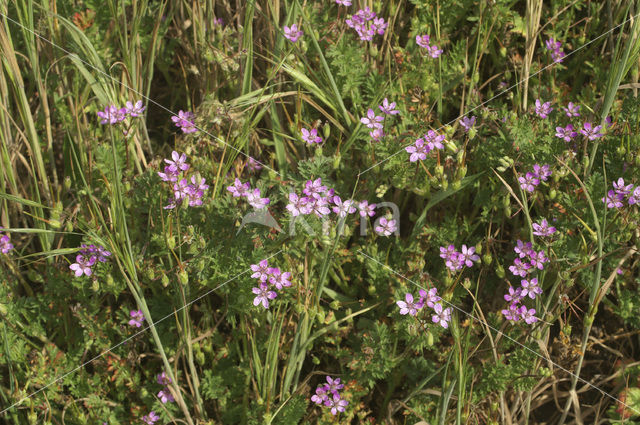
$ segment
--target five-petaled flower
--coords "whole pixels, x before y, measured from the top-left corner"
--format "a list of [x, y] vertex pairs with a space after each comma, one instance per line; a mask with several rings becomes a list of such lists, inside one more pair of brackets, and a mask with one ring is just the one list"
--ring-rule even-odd
[[361, 123], [372, 129], [379, 128], [383, 128], [382, 121], [384, 121], [384, 117], [375, 115], [374, 109], [369, 108], [367, 112], [367, 116], [360, 119]]
[[396, 220], [389, 220], [385, 217], [381, 217], [378, 226], [375, 227], [375, 232], [383, 236], [389, 236], [397, 230]]
[[81, 254], [76, 255], [76, 263], [72, 263], [69, 267], [74, 272], [76, 277], [80, 277], [84, 274], [91, 277], [92, 271], [91, 267], [95, 264], [97, 258], [94, 256], [87, 258]]
[[252, 292], [257, 296], [254, 298], [253, 305], [257, 307], [260, 303], [266, 310], [269, 306], [269, 300], [277, 297], [277, 293], [268, 289], [268, 285], [265, 283], [260, 283], [259, 287], [252, 288]]
[[284, 34], [285, 38], [286, 38], [292, 42], [297, 42], [299, 38], [303, 35], [303, 33], [298, 27], [295, 23], [291, 27], [285, 26], [284, 27]]
[[396, 301], [396, 303], [400, 309], [400, 314], [403, 315], [409, 314], [409, 315], [413, 316], [417, 315], [418, 310], [422, 307], [420, 301], [414, 303], [414, 299], [412, 293], [405, 293], [405, 301]]
[[448, 323], [451, 319], [451, 307], [443, 308], [441, 303], [436, 303], [433, 308], [435, 313], [432, 317], [432, 322], [439, 324], [444, 328], [448, 328]]
[[535, 104], [535, 112], [539, 117], [543, 118], [547, 118], [549, 113], [554, 109], [552, 108], [551, 107], [551, 102], [547, 102], [541, 103], [540, 99], [536, 99]]

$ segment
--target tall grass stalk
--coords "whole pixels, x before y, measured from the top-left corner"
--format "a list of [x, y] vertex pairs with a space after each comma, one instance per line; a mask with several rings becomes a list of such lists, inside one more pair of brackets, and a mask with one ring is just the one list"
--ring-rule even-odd
[[525, 55], [522, 67], [522, 78], [524, 81], [524, 85], [522, 95], [522, 101], [521, 110], [526, 112], [528, 100], [528, 93], [530, 69], [535, 51], [536, 43], [542, 10], [543, 0], [527, 0], [526, 5], [526, 12], [525, 16], [526, 24], [526, 34]]

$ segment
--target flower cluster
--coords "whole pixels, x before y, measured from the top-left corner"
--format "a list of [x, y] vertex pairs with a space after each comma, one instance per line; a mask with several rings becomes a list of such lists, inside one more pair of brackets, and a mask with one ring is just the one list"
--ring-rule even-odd
[[142, 323], [145, 319], [143, 312], [140, 310], [131, 310], [130, 312], [130, 316], [131, 318], [128, 323], [130, 326], [134, 326], [138, 328], [142, 326]]
[[377, 18], [375, 12], [371, 11], [369, 7], [365, 7], [365, 9], [360, 10], [350, 17], [345, 20], [346, 24], [351, 28], [355, 29], [362, 41], [371, 41], [376, 34], [383, 35], [388, 24], [384, 21], [383, 17]]
[[292, 284], [290, 280], [291, 276], [291, 272], [283, 272], [277, 267], [269, 267], [268, 262], [265, 258], [257, 264], [250, 265], [252, 271], [255, 272], [250, 276], [256, 279], [260, 282], [258, 287], [252, 288], [252, 292], [256, 295], [253, 302], [254, 307], [260, 304], [266, 309], [269, 307], [269, 300], [273, 299], [277, 297], [277, 293], [270, 289], [270, 284], [274, 286], [276, 290], [282, 290], [282, 288], [291, 286]]
[[[377, 116], [373, 109], [369, 108], [366, 116], [360, 119], [361, 123], [367, 126], [371, 131], [369, 133], [373, 140], [380, 141], [385, 135], [383, 130], [384, 124], [385, 116]], [[383, 102], [378, 107], [383, 114], [388, 115], [394, 115], [399, 114], [400, 111], [396, 109], [396, 102], [389, 102], [387, 98], [384, 98]]]
[[164, 168], [164, 172], [157, 173], [164, 182], [173, 183], [173, 197], [170, 197], [169, 202], [163, 209], [173, 209], [184, 201], [187, 201], [188, 205], [192, 207], [202, 205], [202, 200], [204, 193], [209, 187], [206, 183], [206, 179], [191, 175], [190, 184], [185, 172], [190, 169], [190, 165], [186, 162], [187, 158], [185, 153], [181, 154], [173, 150], [171, 159], [163, 159], [168, 164]]
[[95, 265], [96, 261], [103, 262], [107, 262], [107, 257], [111, 256], [111, 253], [101, 246], [89, 245], [82, 244], [79, 254], [76, 257], [76, 263], [72, 263], [69, 267], [74, 272], [76, 277], [79, 277], [83, 275], [90, 276], [92, 275], [92, 271], [91, 267]]
[[535, 315], [536, 309], [529, 309], [521, 303], [527, 297], [534, 299], [543, 292], [539, 285], [537, 278], [529, 277], [528, 274], [535, 269], [544, 270], [544, 263], [549, 261], [543, 250], [536, 252], [532, 247], [532, 242], [524, 243], [518, 239], [514, 250], [518, 255], [513, 265], [508, 268], [514, 275], [526, 278], [521, 280], [521, 286], [518, 288], [509, 287], [508, 293], [504, 295], [504, 299], [510, 303], [507, 309], [503, 309], [501, 312], [508, 320], [515, 321], [523, 320], [528, 324], [535, 323], [538, 319]]
[[440, 257], [445, 260], [445, 265], [452, 273], [461, 270], [465, 267], [472, 267], [474, 262], [479, 262], [480, 258], [475, 252], [475, 246], [468, 247], [463, 244], [460, 252], [457, 251], [454, 245], [450, 245], [447, 247], [440, 247]]
[[172, 402], [176, 401], [169, 390], [168, 385], [172, 382], [170, 378], [165, 374], [164, 370], [161, 374], [157, 375], [157, 382], [161, 385], [163, 385], [163, 389], [158, 392], [157, 396], [161, 401], [164, 405], [168, 402]]
[[433, 58], [438, 58], [442, 54], [443, 50], [439, 49], [437, 45], [430, 45], [430, 35], [416, 35], [416, 44], [421, 47], [427, 50], [427, 54]]
[[561, 49], [562, 45], [561, 41], [556, 41], [552, 38], [550, 38], [545, 42], [547, 50], [551, 50], [551, 56], [554, 63], [561, 63], [565, 55], [564, 51]]
[[285, 38], [286, 38], [292, 42], [297, 42], [299, 38], [303, 35], [303, 31], [299, 30], [298, 25], [294, 24], [290, 27], [286, 26], [284, 26], [284, 30], [283, 28]]
[[607, 195], [601, 199], [605, 203], [608, 208], [620, 208], [624, 206], [625, 199], [629, 205], [633, 205], [640, 204], [640, 186], [635, 187], [631, 184], [626, 185], [623, 178], [621, 176], [613, 185], [614, 189], [608, 191]]
[[544, 263], [549, 261], [545, 254], [544, 249], [538, 252], [533, 249], [531, 242], [524, 243], [519, 239], [515, 248], [514, 247], [515, 252], [519, 254], [519, 258], [515, 258], [513, 265], [508, 268], [515, 276], [526, 277], [530, 273], [536, 269], [543, 270], [544, 268]]
[[125, 104], [125, 107], [119, 108], [114, 105], [107, 106], [103, 111], [97, 111], [97, 116], [101, 119], [100, 124], [109, 124], [111, 125], [119, 123], [125, 120], [129, 116], [133, 118], [141, 116], [145, 108], [141, 100], [139, 100], [134, 104], [128, 100]]
[[410, 162], [415, 162], [419, 160], [425, 160], [430, 152], [434, 149], [444, 149], [443, 142], [446, 142], [445, 135], [438, 135], [434, 130], [429, 130], [422, 138], [418, 138], [413, 145], [408, 146], [405, 148], [406, 152], [410, 154]]
[[342, 399], [339, 390], [345, 386], [340, 383], [340, 378], [333, 379], [329, 376], [326, 376], [327, 383], [320, 385], [316, 388], [315, 395], [311, 396], [311, 401], [319, 405], [323, 405], [330, 408], [332, 414], [336, 415], [340, 412], [344, 412], [345, 408], [349, 403], [347, 400]]
[[181, 128], [183, 133], [193, 133], [197, 131], [197, 129], [194, 122], [193, 123], [194, 115], [192, 112], [187, 112], [180, 110], [177, 116], [170, 117], [177, 127]]
[[234, 185], [228, 186], [227, 190], [233, 194], [233, 197], [246, 197], [250, 205], [259, 210], [265, 208], [270, 202], [270, 198], [262, 198], [261, 192], [259, 188], [255, 188], [252, 190], [249, 182], [243, 183], [236, 177]]
[[[10, 250], [14, 248], [14, 247], [10, 242], [10, 236], [5, 234], [0, 237], [0, 252], [4, 254], [7, 254]], [[1, 230], [3, 228], [1, 227], [0, 227]]]
[[[602, 127], [601, 125], [593, 126], [591, 122], [585, 121], [579, 131], [581, 134], [589, 140], [596, 140], [604, 135], [601, 131]], [[569, 124], [564, 127], [560, 126], [556, 127], [556, 137], [562, 139], [566, 142], [568, 142], [578, 135], [577, 129], [573, 124]], [[566, 115], [570, 118], [580, 116], [580, 105], [569, 102], [567, 106], [562, 108]], [[606, 121], [610, 128], [610, 117], [607, 117]]]
[[533, 172], [528, 172], [523, 176], [518, 177], [518, 181], [520, 184], [521, 189], [525, 190], [533, 194], [535, 187], [539, 185], [541, 181], [546, 181], [550, 177], [552, 173], [549, 165], [545, 165], [541, 166], [536, 163], [533, 168]]
[[437, 294], [437, 288], [433, 287], [428, 292], [422, 289], [418, 291], [420, 296], [419, 301], [415, 302], [412, 293], [405, 293], [405, 301], [397, 301], [396, 303], [400, 309], [400, 314], [404, 315], [408, 314], [412, 316], [416, 316], [419, 310], [423, 308], [426, 305], [434, 310], [435, 314], [432, 315], [432, 321], [438, 324], [444, 328], [448, 328], [448, 324], [451, 319], [451, 307], [443, 308], [441, 303], [442, 299]]

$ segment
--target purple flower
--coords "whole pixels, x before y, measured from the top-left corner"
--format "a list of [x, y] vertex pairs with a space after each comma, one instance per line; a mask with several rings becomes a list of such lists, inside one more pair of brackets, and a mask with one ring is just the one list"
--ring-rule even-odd
[[328, 399], [327, 390], [322, 386], [318, 386], [316, 389], [316, 394], [311, 397], [311, 401], [317, 404], [324, 404], [327, 399]]
[[602, 198], [602, 201], [606, 204], [607, 208], [621, 208], [623, 205], [622, 201], [624, 197], [617, 193], [613, 190], [609, 190], [607, 194], [607, 196]]
[[167, 375], [164, 371], [163, 372], [157, 375], [157, 382], [161, 385], [165, 386], [169, 385], [172, 381]]
[[290, 272], [281, 272], [281, 270], [277, 268], [273, 268], [271, 271], [272, 276], [269, 280], [270, 283], [274, 285], [276, 289], [280, 290], [284, 287], [290, 287], [292, 284], [290, 280], [291, 274]]
[[375, 215], [375, 212], [376, 204], [369, 204], [367, 200], [365, 200], [357, 204], [358, 211], [359, 210], [360, 217], [366, 217], [367, 215], [371, 217]]
[[565, 107], [561, 108], [565, 111], [565, 114], [569, 117], [575, 117], [580, 116], [579, 109], [580, 111], [581, 106], [570, 101], [565, 109]]
[[428, 154], [433, 148], [425, 143], [423, 139], [419, 138], [414, 144], [405, 148], [406, 152], [410, 153], [410, 162], [415, 162], [419, 160], [425, 160]]
[[325, 402], [325, 406], [330, 407], [332, 415], [337, 415], [338, 412], [345, 412], [345, 407], [349, 404], [347, 400], [341, 399], [339, 395], [333, 392], [333, 398], [328, 398]]
[[269, 299], [273, 299], [277, 297], [277, 292], [268, 290], [268, 285], [265, 283], [260, 283], [259, 287], [252, 288], [252, 292], [257, 296], [254, 298], [253, 305], [257, 307], [260, 303], [266, 310], [269, 306]]
[[438, 48], [436, 45], [432, 45], [427, 47], [427, 54], [433, 58], [438, 58], [443, 52], [443, 50]]
[[308, 202], [308, 198], [304, 197], [300, 197], [294, 193], [289, 193], [289, 199], [290, 203], [285, 207], [291, 213], [293, 217], [295, 217], [302, 214], [303, 215], [309, 214]]
[[457, 252], [454, 245], [452, 244], [447, 247], [448, 248], [442, 247], [440, 247], [440, 257], [446, 260], [450, 258], [452, 255], [457, 253]]
[[640, 186], [637, 186], [634, 190], [632, 194], [629, 196], [628, 201], [630, 205], [639, 204], [640, 204]]
[[560, 41], [556, 41], [552, 38], [549, 38], [545, 43], [547, 49], [550, 50], [555, 50], [561, 48], [562, 45]]
[[428, 130], [426, 134], [423, 136], [427, 144], [430, 149], [428, 150], [439, 149], [444, 149], [444, 145], [441, 143], [447, 141], [445, 140], [446, 136], [444, 135], [438, 135], [434, 130]]
[[189, 169], [190, 165], [186, 163], [187, 158], [185, 153], [180, 154], [173, 150], [172, 155], [172, 160], [167, 159], [163, 159], [172, 169], [185, 171]]
[[122, 121], [126, 118], [126, 114], [127, 112], [126, 108], [118, 108], [114, 105], [109, 106], [104, 109], [106, 110], [97, 112], [98, 117], [102, 119], [100, 124], [114, 124], [118, 123]]
[[371, 24], [371, 31], [377, 32], [378, 35], [383, 35], [385, 30], [386, 29], [388, 25], [382, 17], [378, 17], [380, 18], [374, 18], [372, 23]]
[[249, 182], [243, 183], [237, 178], [235, 178], [235, 182], [234, 185], [230, 186], [227, 187], [227, 190], [233, 194], [233, 197], [243, 197], [248, 195], [248, 192], [250, 188], [250, 184]]
[[465, 263], [464, 258], [461, 253], [457, 252], [452, 253], [445, 262], [445, 266], [452, 272], [455, 272], [463, 269]]
[[465, 116], [460, 120], [459, 121], [460, 125], [464, 128], [467, 133], [472, 129], [476, 121], [476, 117], [474, 115], [470, 118]]
[[537, 186], [540, 182], [538, 177], [534, 174], [528, 171], [524, 177], [519, 177], [518, 180], [520, 184], [521, 189], [525, 190], [531, 193], [535, 190], [535, 186]]
[[305, 128], [302, 128], [301, 131], [302, 135], [302, 139], [309, 144], [318, 143], [322, 143], [323, 139], [322, 138], [318, 136], [318, 133], [316, 128], [311, 129], [310, 131]]
[[369, 134], [373, 140], [377, 142], [381, 140], [385, 135], [383, 129], [379, 128], [376, 128], [369, 132]]
[[142, 323], [145, 319], [145, 318], [141, 310], [131, 310], [130, 312], [130, 316], [131, 318], [128, 323], [130, 326], [134, 326], [138, 328], [141, 327]]
[[247, 161], [246, 165], [249, 169], [250, 172], [256, 172], [262, 169], [262, 165], [256, 160], [252, 157], [249, 157], [248, 161]]
[[384, 217], [381, 217], [379, 221], [379, 225], [374, 228], [375, 232], [382, 236], [389, 236], [397, 230], [396, 220], [388, 220]]
[[74, 272], [76, 277], [80, 277], [84, 274], [91, 277], [92, 271], [91, 267], [95, 264], [96, 260], [95, 256], [90, 257], [88, 259], [81, 254], [76, 255], [76, 263], [71, 264], [69, 267]]
[[125, 109], [126, 113], [130, 115], [132, 117], [137, 117], [142, 115], [142, 113], [145, 109], [141, 100], [139, 100], [134, 104], [128, 100], [125, 105]]
[[578, 133], [574, 131], [573, 125], [569, 124], [565, 127], [556, 127], [556, 137], [560, 138], [567, 142], [571, 141]]
[[439, 324], [444, 328], [448, 328], [448, 323], [451, 319], [451, 309], [452, 308], [448, 307], [444, 310], [441, 303], [436, 303], [433, 308], [436, 314], [432, 315], [432, 321]]
[[394, 115], [399, 114], [400, 111], [395, 109], [396, 107], [396, 102], [393, 102], [389, 103], [387, 98], [384, 98], [383, 101], [382, 105], [379, 105], [379, 109], [385, 114]]
[[334, 213], [338, 214], [342, 218], [346, 217], [348, 214], [352, 214], [356, 212], [356, 208], [354, 205], [354, 201], [348, 200], [342, 201], [339, 196], [334, 196], [333, 201], [336, 206], [333, 209]]
[[520, 240], [517, 240], [517, 245], [514, 249], [515, 252], [518, 253], [520, 258], [525, 258], [523, 257], [528, 256], [532, 249], [532, 243], [530, 242], [524, 243]]
[[163, 181], [168, 182], [175, 182], [177, 181], [180, 174], [180, 170], [172, 166], [168, 165], [164, 167], [164, 172], [159, 172], [157, 173], [161, 178]]
[[416, 35], [416, 44], [421, 47], [424, 48], [429, 48], [430, 36], [428, 35]]
[[258, 278], [262, 283], [267, 281], [271, 273], [271, 269], [268, 264], [268, 259], [263, 259], [257, 264], [252, 264], [250, 267], [254, 273], [250, 276], [253, 278]]
[[475, 254], [475, 247], [472, 246], [468, 248], [463, 243], [460, 256], [462, 257], [460, 261], [464, 262], [467, 267], [471, 267], [473, 266], [473, 262], [477, 262], [481, 260], [479, 256]]
[[308, 180], [305, 184], [305, 188], [302, 193], [315, 198], [320, 198], [322, 194], [326, 193], [328, 188], [322, 185], [322, 181], [320, 177], [315, 180]]
[[437, 288], [433, 287], [429, 291], [421, 290], [419, 291], [420, 299], [418, 303], [421, 307], [425, 304], [430, 308], [434, 308], [435, 304], [441, 301], [441, 297], [437, 296]]
[[547, 181], [548, 177], [552, 176], [552, 172], [550, 171], [550, 167], [549, 165], [545, 165], [541, 166], [537, 164], [535, 164], [533, 168], [533, 174], [538, 178], [543, 181]]
[[514, 288], [510, 286], [508, 290], [508, 294], [504, 294], [504, 299], [508, 302], [512, 303], [513, 304], [519, 303], [520, 301], [523, 297], [522, 292], [522, 288], [520, 288], [514, 289]]
[[174, 123], [178, 127], [182, 129], [183, 133], [192, 133], [197, 131], [197, 130], [193, 121], [194, 115], [192, 112], [187, 112], [179, 110], [178, 116], [172, 116], [171, 118]]
[[532, 267], [527, 263], [523, 263], [520, 259], [516, 258], [513, 265], [509, 267], [509, 269], [514, 275], [524, 277], [528, 274], [528, 270]]
[[328, 205], [329, 203], [327, 199], [319, 197], [318, 198], [312, 197], [309, 200], [309, 211], [315, 213], [317, 217], [321, 218], [326, 215], [328, 215], [331, 211]]
[[512, 321], [516, 321], [520, 320], [520, 315], [519, 310], [516, 304], [512, 304], [510, 305], [509, 305], [508, 309], [503, 309], [501, 312], [505, 317], [508, 320]]
[[549, 113], [554, 109], [552, 108], [551, 107], [551, 102], [547, 102], [541, 103], [540, 99], [536, 99], [535, 104], [535, 112], [539, 117], [543, 118], [547, 118]]
[[160, 419], [160, 417], [153, 411], [152, 411], [147, 415], [142, 417], [142, 421], [146, 423], [147, 425], [151, 425], [156, 424], [154, 423]]
[[562, 62], [563, 57], [564, 59], [565, 53], [561, 49], [562, 44], [558, 41], [553, 41], [555, 39], [551, 38], [546, 41], [546, 48], [551, 51], [551, 55], [554, 62], [558, 63]]
[[383, 128], [383, 125], [379, 123], [383, 121], [384, 121], [384, 117], [375, 115], [375, 113], [373, 109], [369, 108], [367, 112], [367, 116], [360, 119], [361, 123], [362, 123], [368, 127], [373, 129], [376, 128]]
[[590, 140], [594, 140], [603, 136], [603, 134], [598, 132], [601, 128], [600, 124], [594, 128], [590, 122], [585, 122], [583, 125], [583, 129], [580, 130], [581, 133]]
[[531, 299], [535, 299], [537, 295], [541, 294], [543, 291], [538, 285], [538, 278], [533, 278], [529, 280], [521, 280], [521, 296], [526, 298], [527, 294]]
[[299, 30], [296, 24], [293, 24], [290, 28], [286, 26], [284, 26], [284, 34], [285, 38], [286, 38], [292, 42], [297, 42], [299, 38], [303, 35], [303, 31]]
[[352, 0], [335, 0], [338, 5], [349, 6], [353, 5], [352, 4]]
[[7, 235], [2, 235], [2, 237], [0, 237], [0, 252], [4, 254], [7, 254], [10, 250], [14, 248], [14, 247], [10, 242], [10, 237]]
[[524, 306], [521, 306], [519, 312], [521, 317], [527, 324], [531, 324], [537, 322], [538, 318], [534, 316], [536, 312], [536, 310], [532, 308], [533, 309], [528, 309]]
[[544, 252], [544, 251], [535, 252], [534, 250], [530, 251], [528, 256], [530, 261], [530, 266], [538, 268], [539, 270], [543, 270], [544, 268], [544, 263], [548, 262], [549, 261]]
[[613, 182], [613, 186], [614, 188], [616, 193], [620, 195], [625, 196], [629, 195], [633, 189], [633, 184], [625, 185], [624, 179], [621, 177], [616, 181], [618, 182]]
[[549, 236], [556, 232], [556, 228], [552, 226], [550, 226], [546, 219], [541, 219], [543, 220], [539, 223], [533, 223], [532, 225], [534, 232], [533, 230], [533, 235], [544, 237]]
[[405, 301], [397, 301], [396, 303], [400, 309], [400, 314], [403, 315], [410, 314], [408, 315], [415, 316], [417, 312], [422, 306], [420, 302], [414, 303], [414, 299], [411, 293], [405, 293]]
[[329, 376], [326, 376], [327, 384], [325, 384], [325, 388], [328, 387], [328, 391], [334, 393], [334, 394], [338, 392], [339, 390], [343, 389], [344, 385], [339, 382], [341, 382], [340, 378], [338, 378], [334, 379]]
[[188, 188], [188, 183], [186, 179], [182, 179], [175, 183], [174, 184], [173, 188], [174, 192], [174, 196], [176, 200], [180, 200], [185, 199], [189, 197]]
[[166, 389], [162, 389], [157, 395], [157, 396], [161, 401], [164, 405], [168, 402], [174, 402], [175, 400], [171, 393]]
[[266, 205], [270, 203], [270, 198], [261, 198], [261, 193], [259, 187], [252, 190], [254, 191], [249, 191], [247, 195], [247, 200], [251, 206], [258, 210], [262, 209], [266, 207]]

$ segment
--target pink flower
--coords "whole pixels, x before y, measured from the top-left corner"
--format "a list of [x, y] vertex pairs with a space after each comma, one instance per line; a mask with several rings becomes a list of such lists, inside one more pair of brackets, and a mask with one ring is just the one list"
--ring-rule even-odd
[[405, 301], [397, 301], [396, 303], [400, 309], [400, 315], [404, 315], [408, 314], [412, 316], [416, 316], [418, 310], [423, 306], [419, 302], [414, 304], [414, 299], [411, 293], [405, 293]]
[[269, 306], [269, 300], [277, 297], [277, 292], [268, 290], [268, 287], [266, 283], [260, 283], [259, 287], [252, 288], [252, 292], [257, 296], [254, 298], [253, 305], [257, 307], [260, 303], [266, 310]]
[[352, 0], [335, 0], [338, 5], [349, 6], [353, 5], [352, 4]]
[[303, 31], [299, 30], [296, 24], [294, 24], [290, 27], [284, 26], [284, 34], [285, 38], [286, 38], [292, 42], [297, 42], [299, 38], [303, 35]]
[[305, 128], [302, 128], [301, 131], [302, 135], [302, 139], [309, 144], [318, 143], [322, 143], [323, 139], [320, 137], [318, 135], [317, 129], [311, 129], [310, 131]]
[[416, 35], [416, 36], [415, 40], [417, 45], [423, 48], [429, 48], [430, 36], [428, 35]]
[[125, 107], [125, 111], [132, 117], [137, 117], [142, 115], [142, 113], [145, 109], [141, 100], [139, 100], [134, 104], [129, 101], [126, 102]]
[[432, 321], [439, 324], [444, 328], [448, 328], [448, 323], [451, 319], [451, 308], [449, 307], [444, 310], [441, 303], [436, 303], [433, 308], [436, 314], [432, 315]]
[[157, 395], [163, 404], [165, 404], [168, 402], [174, 402], [175, 400], [171, 393], [166, 389], [162, 389]]
[[242, 197], [247, 196], [249, 188], [250, 188], [250, 184], [249, 182], [243, 183], [237, 178], [236, 177], [234, 185], [230, 186], [227, 187], [227, 190], [233, 194], [233, 197]]
[[359, 211], [360, 216], [362, 217], [366, 217], [367, 215], [371, 217], [375, 215], [375, 212], [376, 204], [369, 204], [367, 200], [363, 200], [365, 201], [360, 202], [357, 207]]
[[76, 263], [71, 264], [69, 267], [74, 272], [76, 277], [80, 277], [84, 274], [91, 277], [92, 271], [91, 267], [95, 264], [96, 260], [96, 256], [92, 256], [88, 259], [81, 254], [76, 255]]
[[142, 421], [146, 423], [147, 425], [151, 425], [156, 424], [154, 423], [160, 419], [160, 417], [153, 411], [152, 411], [147, 415], [142, 417]]
[[145, 319], [145, 318], [141, 310], [131, 310], [130, 312], [131, 320], [130, 319], [128, 323], [130, 326], [134, 326], [138, 328], [141, 327], [142, 323]]
[[388, 220], [384, 217], [381, 217], [379, 221], [379, 225], [374, 228], [375, 232], [382, 236], [389, 236], [393, 233], [397, 231], [396, 220]]
[[383, 128], [383, 125], [379, 123], [383, 121], [384, 121], [384, 117], [380, 116], [376, 116], [374, 111], [372, 110], [374, 109], [369, 108], [367, 113], [367, 117], [362, 117], [360, 121], [368, 127], [373, 129], [376, 128]]
[[433, 148], [433, 147], [425, 143], [423, 139], [419, 138], [414, 144], [415, 145], [407, 146], [405, 149], [406, 152], [410, 153], [410, 162], [415, 162], [419, 160], [425, 160], [428, 154]]
[[383, 101], [382, 105], [379, 105], [379, 108], [383, 113], [391, 115], [395, 115], [400, 113], [400, 111], [395, 109], [396, 107], [396, 102], [393, 102], [389, 103], [387, 98], [384, 98]]

